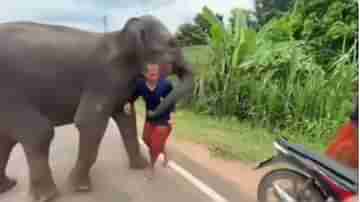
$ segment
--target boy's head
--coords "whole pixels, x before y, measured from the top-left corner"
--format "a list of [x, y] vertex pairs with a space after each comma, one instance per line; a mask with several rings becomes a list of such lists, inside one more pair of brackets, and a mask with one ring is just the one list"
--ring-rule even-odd
[[146, 69], [145, 76], [146, 80], [151, 81], [158, 81], [160, 77], [159, 65], [157, 64], [149, 64]]

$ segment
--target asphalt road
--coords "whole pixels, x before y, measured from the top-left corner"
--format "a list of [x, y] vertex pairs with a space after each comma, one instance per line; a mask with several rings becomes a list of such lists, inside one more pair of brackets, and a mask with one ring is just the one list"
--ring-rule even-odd
[[[139, 170], [135, 171], [128, 168], [128, 163], [123, 145], [118, 130], [111, 120], [101, 147], [98, 160], [92, 170], [93, 192], [87, 193], [74, 193], [67, 191], [66, 181], [71, 168], [74, 166], [77, 155], [78, 143], [78, 132], [72, 125], [56, 128], [56, 134], [51, 149], [51, 166], [56, 183], [62, 195], [55, 202], [166, 202], [170, 201], [175, 202], [203, 202], [220, 201], [213, 198], [199, 189], [198, 185], [191, 182], [172, 168], [163, 168], [159, 163], [157, 175], [152, 181], [148, 181], [145, 177], [144, 170]], [[178, 152], [170, 150], [175, 162], [194, 176], [228, 201], [236, 201], [253, 202], [243, 196], [246, 196], [238, 192], [234, 185], [213, 174], [209, 171], [196, 164]], [[8, 168], [8, 174], [18, 180], [18, 185], [12, 190], [4, 194], [0, 195], [0, 202], [25, 202], [30, 201], [27, 194], [28, 188], [28, 169], [22, 148], [18, 145], [12, 153]]]

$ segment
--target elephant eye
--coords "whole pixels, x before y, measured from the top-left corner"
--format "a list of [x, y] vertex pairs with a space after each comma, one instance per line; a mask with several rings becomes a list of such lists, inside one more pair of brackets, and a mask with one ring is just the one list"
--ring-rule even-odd
[[161, 52], [161, 50], [159, 49], [152, 49], [151, 52], [153, 55], [160, 54]]
[[160, 54], [165, 50], [160, 46], [153, 46], [150, 51], [151, 51], [152, 54]]
[[176, 40], [174, 39], [170, 39], [169, 42], [168, 42], [170, 47], [172, 47], [172, 48], [177, 46]]

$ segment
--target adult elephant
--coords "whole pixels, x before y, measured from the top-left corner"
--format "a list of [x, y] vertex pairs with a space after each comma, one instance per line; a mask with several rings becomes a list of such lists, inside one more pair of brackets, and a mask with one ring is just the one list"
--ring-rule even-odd
[[176, 47], [173, 37], [168, 30], [157, 18], [150, 16], [142, 16], [137, 18], [130, 18], [122, 30], [104, 34], [88, 32], [67, 27], [27, 22], [6, 23], [0, 24], [0, 168], [0, 193], [7, 191], [17, 183], [7, 176], [5, 172], [10, 153], [15, 144], [20, 143], [23, 147], [29, 167], [30, 179], [30, 194], [36, 201], [47, 201], [55, 197], [58, 192], [49, 165], [49, 147], [54, 135], [54, 127], [72, 123], [78, 128], [80, 135], [80, 142], [77, 162], [70, 175], [71, 184], [75, 191], [89, 191], [91, 187], [89, 172], [97, 157], [99, 145], [106, 129], [109, 118], [113, 118], [119, 127], [128, 156], [131, 168], [145, 168], [146, 162], [139, 150], [139, 143], [137, 139], [135, 112], [130, 116], [123, 114], [122, 106], [132, 94], [136, 78], [143, 72], [145, 66], [150, 63], [155, 64], [167, 63], [172, 64], [172, 73], [176, 74], [182, 83], [174, 90], [150, 116], [155, 116], [165, 110], [179, 98], [192, 89], [193, 85], [193, 74], [189, 66], [185, 62], [180, 48]]

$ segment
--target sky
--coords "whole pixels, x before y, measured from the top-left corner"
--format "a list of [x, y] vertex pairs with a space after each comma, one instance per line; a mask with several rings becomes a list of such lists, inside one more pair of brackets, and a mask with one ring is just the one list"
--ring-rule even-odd
[[103, 15], [107, 16], [108, 27], [107, 31], [112, 31], [121, 29], [124, 24], [129, 18], [149, 14], [156, 16], [168, 27], [171, 32], [175, 32], [179, 25], [192, 21], [196, 14], [200, 12], [203, 6], [207, 6], [214, 11], [224, 15], [226, 20], [229, 16], [230, 10], [234, 8], [241, 8], [254, 10], [254, 0], [63, 0], [59, 1], [41, 0], [31, 1], [17, 0], [3, 1], [0, 8], [0, 22], [17, 21], [30, 21], [42, 23], [66, 25], [90, 31], [101, 32], [104, 30], [103, 21]]

